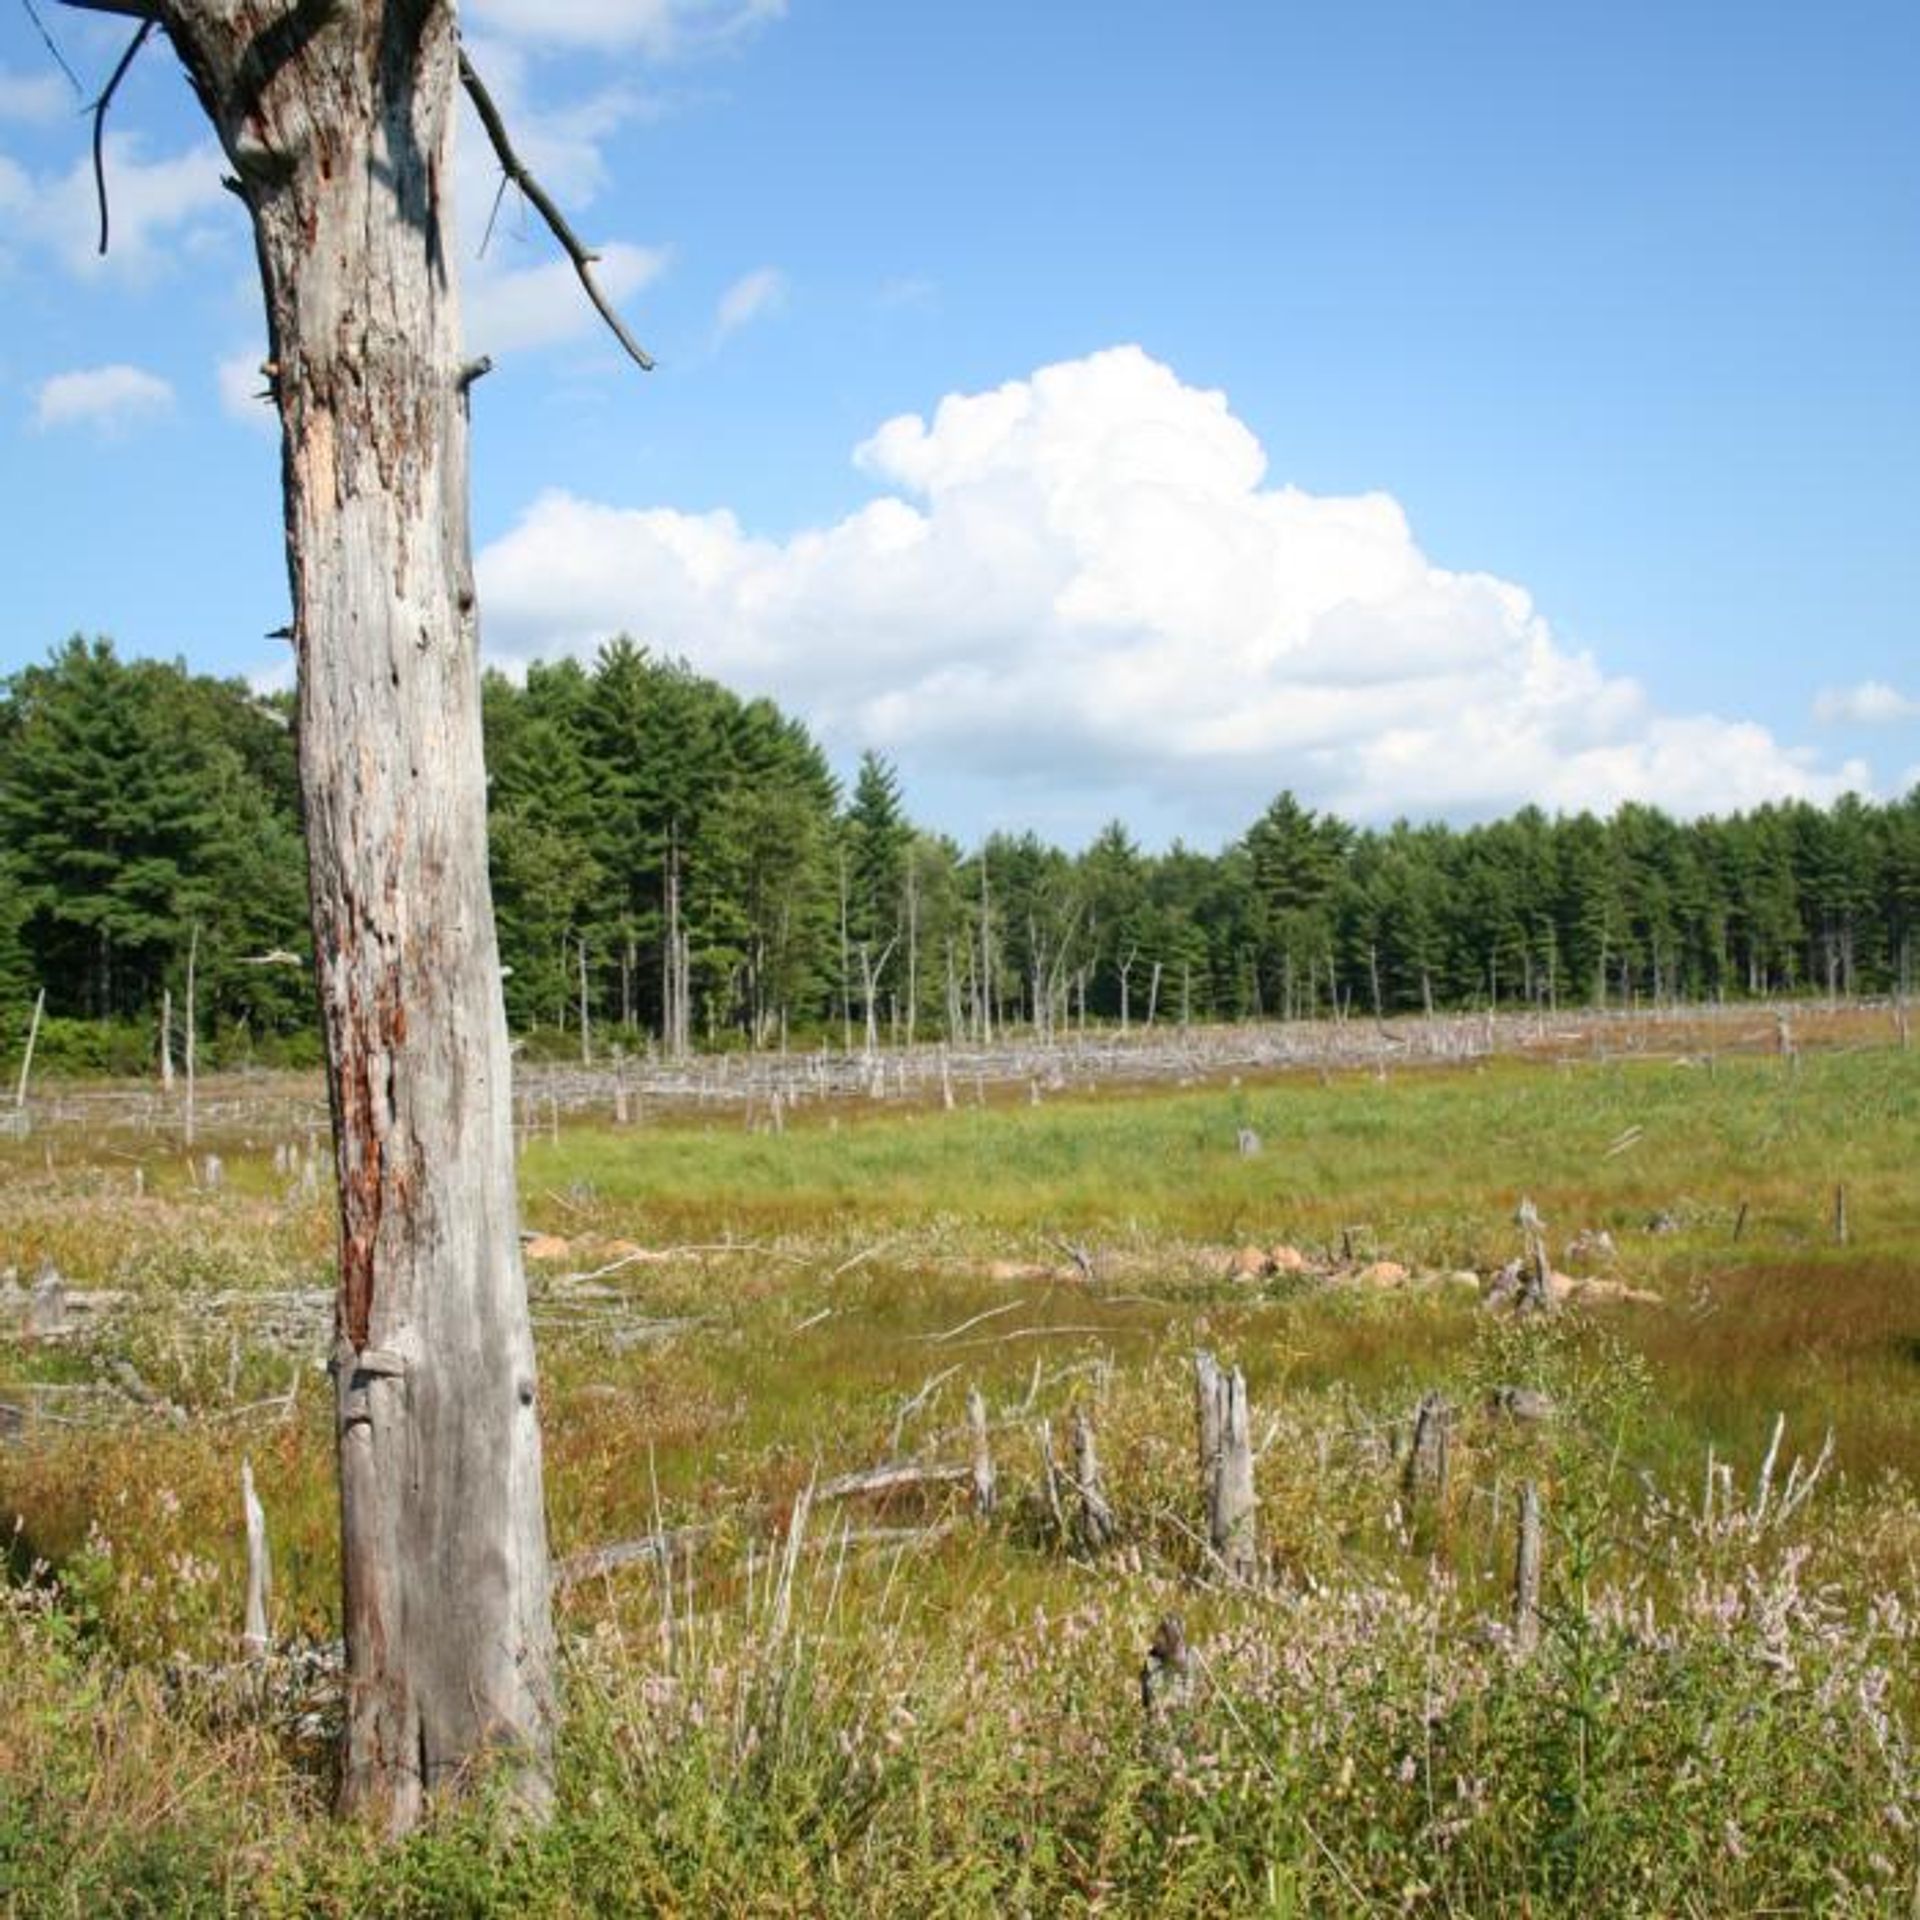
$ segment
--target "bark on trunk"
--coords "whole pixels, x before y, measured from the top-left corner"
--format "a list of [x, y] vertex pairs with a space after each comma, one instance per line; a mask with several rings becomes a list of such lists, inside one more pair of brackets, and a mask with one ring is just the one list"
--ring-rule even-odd
[[341, 1241], [335, 1353], [348, 1689], [341, 1804], [402, 1832], [417, 1820], [425, 1794], [454, 1784], [497, 1750], [534, 1807], [548, 1797], [552, 1707], [551, 1635], [534, 1360], [519, 1250], [506, 1033], [486, 864], [476, 620], [467, 517], [467, 424], [450, 194], [457, 40], [453, 7], [425, 0], [175, 0], [168, 27], [230, 157], [254, 223], [283, 437], [286, 536], [299, 670], [299, 748], [311, 867], [311, 910], [338, 1159]]

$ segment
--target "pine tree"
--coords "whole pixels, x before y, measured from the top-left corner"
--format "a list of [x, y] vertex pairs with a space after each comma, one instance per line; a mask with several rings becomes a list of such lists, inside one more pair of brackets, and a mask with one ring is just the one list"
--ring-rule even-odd
[[1156, 960], [1165, 956], [1148, 950], [1153, 943], [1145, 862], [1125, 824], [1115, 818], [1102, 829], [1079, 859], [1080, 879], [1088, 925], [1082, 973], [1094, 1012], [1118, 1020], [1123, 1030], [1131, 1026], [1140, 1008], [1140, 989]]
[[6, 684], [0, 744], [0, 837], [9, 879], [5, 934], [14, 965], [48, 987], [52, 1012], [103, 1019], [146, 1016], [181, 969], [196, 927], [206, 967], [203, 1001], [211, 1017], [285, 1029], [313, 1022], [310, 981], [242, 963], [246, 955], [305, 947], [304, 856], [288, 786], [292, 746], [274, 710], [262, 710], [243, 686], [190, 676], [178, 664], [120, 660], [110, 640], [76, 638]]
[[878, 1040], [879, 999], [885, 981], [905, 971], [902, 951], [907, 934], [906, 897], [907, 855], [914, 834], [905, 812], [897, 771], [881, 755], [869, 749], [862, 755], [843, 827], [844, 998], [862, 1008], [869, 1048]]
[[1245, 845], [1250, 861], [1261, 992], [1266, 1011], [1286, 1017], [1313, 1012], [1323, 991], [1333, 994], [1333, 895], [1352, 837], [1352, 828], [1331, 816], [1322, 816], [1301, 805], [1290, 791], [1281, 793], [1246, 834]]

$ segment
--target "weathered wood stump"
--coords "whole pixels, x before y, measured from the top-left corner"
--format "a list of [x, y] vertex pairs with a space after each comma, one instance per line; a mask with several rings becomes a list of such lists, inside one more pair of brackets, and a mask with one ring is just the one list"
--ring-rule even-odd
[[1251, 1581], [1258, 1575], [1258, 1548], [1249, 1411], [1244, 1376], [1238, 1368], [1224, 1373], [1210, 1352], [1196, 1355], [1196, 1393], [1202, 1487], [1207, 1509], [1209, 1547], [1231, 1579]]

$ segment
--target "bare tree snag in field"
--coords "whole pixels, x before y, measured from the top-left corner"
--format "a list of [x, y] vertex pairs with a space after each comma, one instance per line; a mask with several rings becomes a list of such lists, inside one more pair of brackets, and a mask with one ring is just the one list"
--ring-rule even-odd
[[1513, 1594], [1513, 1634], [1515, 1651], [1524, 1659], [1537, 1651], [1540, 1637], [1540, 1598], [1543, 1550], [1541, 1503], [1536, 1483], [1529, 1480], [1521, 1485]]
[[1093, 1427], [1084, 1410], [1075, 1409], [1070, 1422], [1070, 1442], [1075, 1483], [1079, 1501], [1075, 1531], [1079, 1544], [1088, 1555], [1097, 1555], [1113, 1540], [1117, 1524], [1104, 1490]]
[[1036, 1439], [1041, 1465], [1041, 1488], [1043, 1509], [1055, 1540], [1065, 1540], [1068, 1534], [1060, 1492], [1060, 1474], [1054, 1449], [1051, 1422], [1043, 1416], [1036, 1424]]
[[1447, 1493], [1452, 1415], [1451, 1409], [1442, 1395], [1432, 1391], [1422, 1396], [1416, 1410], [1411, 1444], [1403, 1475], [1403, 1489], [1410, 1507], [1428, 1498], [1444, 1505]]
[[249, 1658], [262, 1658], [272, 1649], [268, 1615], [271, 1593], [271, 1562], [264, 1510], [256, 1492], [250, 1461], [243, 1458], [241, 1475], [243, 1511], [247, 1546], [247, 1575], [244, 1614], [243, 1647]]
[[196, 921], [192, 929], [187, 966], [184, 1041], [185, 1099], [183, 1119], [183, 1142], [191, 1150], [195, 1140], [197, 1039], [197, 961], [199, 926]]
[[45, 1005], [46, 991], [43, 985], [37, 992], [31, 1018], [20, 1072], [15, 1092], [14, 1107], [16, 1115], [24, 1114], [34, 1054]]
[[1211, 1353], [1200, 1352], [1195, 1359], [1197, 1424], [1202, 1487], [1207, 1510], [1209, 1546], [1230, 1578], [1240, 1582], [1256, 1579], [1259, 1565], [1249, 1408], [1243, 1372], [1222, 1370]]
[[415, 1824], [427, 1793], [465, 1781], [483, 1755], [504, 1757], [517, 1795], [536, 1811], [550, 1798], [553, 1697], [549, 1581], [533, 1350], [519, 1246], [506, 1033], [487, 869], [475, 602], [468, 531], [467, 392], [481, 366], [463, 366], [452, 192], [456, 90], [465, 83], [508, 174], [529, 191], [603, 311], [584, 250], [526, 176], [460, 47], [452, 0], [68, 0], [70, 5], [163, 26], [218, 134], [252, 222], [270, 335], [269, 375], [282, 426], [285, 527], [298, 672], [299, 761], [311, 865], [311, 922], [329, 1066], [342, 1233], [334, 1342], [348, 1691], [340, 1802], [398, 1834]]
[[1210, 1352], [1202, 1351], [1195, 1355], [1197, 1444], [1198, 1462], [1203, 1492], [1210, 1504], [1221, 1443], [1219, 1372], [1217, 1361]]
[[1140, 1670], [1139, 1679], [1143, 1709], [1150, 1715], [1185, 1704], [1190, 1696], [1192, 1664], [1182, 1621], [1178, 1616], [1167, 1615], [1159, 1622]]
[[971, 1451], [970, 1472], [974, 1510], [982, 1519], [989, 1518], [995, 1509], [997, 1498], [996, 1474], [991, 1450], [987, 1412], [983, 1396], [976, 1385], [968, 1389], [967, 1412]]

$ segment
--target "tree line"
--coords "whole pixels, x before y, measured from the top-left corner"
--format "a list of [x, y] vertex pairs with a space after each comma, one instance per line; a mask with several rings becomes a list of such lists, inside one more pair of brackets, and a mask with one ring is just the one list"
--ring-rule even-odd
[[[971, 849], [913, 823], [895, 767], [870, 751], [845, 789], [803, 724], [621, 637], [594, 660], [532, 665], [522, 684], [490, 673], [484, 687], [493, 888], [511, 1024], [538, 1045], [580, 1048], [985, 1039], [1013, 1026], [1046, 1035], [1091, 1022], [1126, 1029], [1166, 1022], [1902, 990], [1909, 984], [1920, 913], [1920, 787], [1894, 803], [1788, 801], [1683, 823], [1648, 805], [1552, 817], [1533, 807], [1488, 825], [1357, 827], [1283, 792], [1223, 850], [1146, 852], [1117, 820], [1074, 853], [1025, 834], [996, 833]], [[16, 1035], [39, 988], [71, 1063], [139, 1070], [157, 1051], [162, 1007], [182, 1018], [191, 955], [200, 1032], [232, 1058], [314, 1057], [303, 847], [288, 698], [118, 653], [109, 641], [76, 639], [0, 684], [0, 1034]]]

